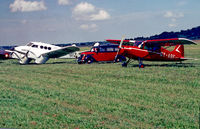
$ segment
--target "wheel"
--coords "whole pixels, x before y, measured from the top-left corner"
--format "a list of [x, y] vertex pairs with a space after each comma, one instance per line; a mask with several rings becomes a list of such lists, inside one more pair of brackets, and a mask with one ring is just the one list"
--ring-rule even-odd
[[139, 64], [139, 68], [144, 68], [145, 67], [144, 64]]
[[82, 62], [80, 61], [78, 61], [78, 64], [82, 64]]
[[125, 61], [122, 65], [122, 67], [127, 67], [127, 63]]
[[121, 62], [121, 60], [122, 59], [118, 58], [114, 61], [117, 62]]
[[94, 61], [91, 59], [87, 59], [87, 63], [90, 64]]

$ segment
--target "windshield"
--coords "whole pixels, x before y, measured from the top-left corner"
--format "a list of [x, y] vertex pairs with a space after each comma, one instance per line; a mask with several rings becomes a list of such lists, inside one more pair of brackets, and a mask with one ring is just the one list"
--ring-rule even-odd
[[34, 43], [29, 43], [25, 46], [32, 46], [33, 44]]

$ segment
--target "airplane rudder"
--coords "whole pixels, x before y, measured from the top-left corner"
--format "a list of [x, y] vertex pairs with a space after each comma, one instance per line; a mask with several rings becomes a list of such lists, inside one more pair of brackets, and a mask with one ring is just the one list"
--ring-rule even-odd
[[176, 45], [173, 51], [175, 54], [179, 56], [184, 57], [184, 45]]

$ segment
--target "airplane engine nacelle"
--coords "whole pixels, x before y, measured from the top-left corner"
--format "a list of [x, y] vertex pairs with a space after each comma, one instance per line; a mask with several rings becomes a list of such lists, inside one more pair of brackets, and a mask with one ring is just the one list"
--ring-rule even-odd
[[37, 58], [36, 57], [35, 62], [37, 64], [42, 64], [46, 63], [49, 58], [47, 57], [41, 56]]

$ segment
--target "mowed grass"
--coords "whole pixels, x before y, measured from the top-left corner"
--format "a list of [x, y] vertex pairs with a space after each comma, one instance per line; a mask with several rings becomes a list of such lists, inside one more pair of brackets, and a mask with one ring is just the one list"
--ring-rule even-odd
[[[137, 61], [133, 62], [126, 68], [122, 68], [120, 63], [115, 64], [111, 63], [98, 63], [82, 65], [78, 65], [74, 60], [58, 59], [50, 59], [47, 64], [39, 65], [32, 64], [30, 65], [19, 65], [17, 60], [12, 60], [0, 61], [0, 127], [3, 128], [195, 128], [199, 128], [200, 84], [200, 60], [189, 60], [184, 62], [184, 64], [177, 64], [173, 62], [144, 62], [147, 66], [143, 69], [139, 69]], [[195, 58], [200, 59], [200, 44], [185, 47], [185, 53], [186, 57]]]

